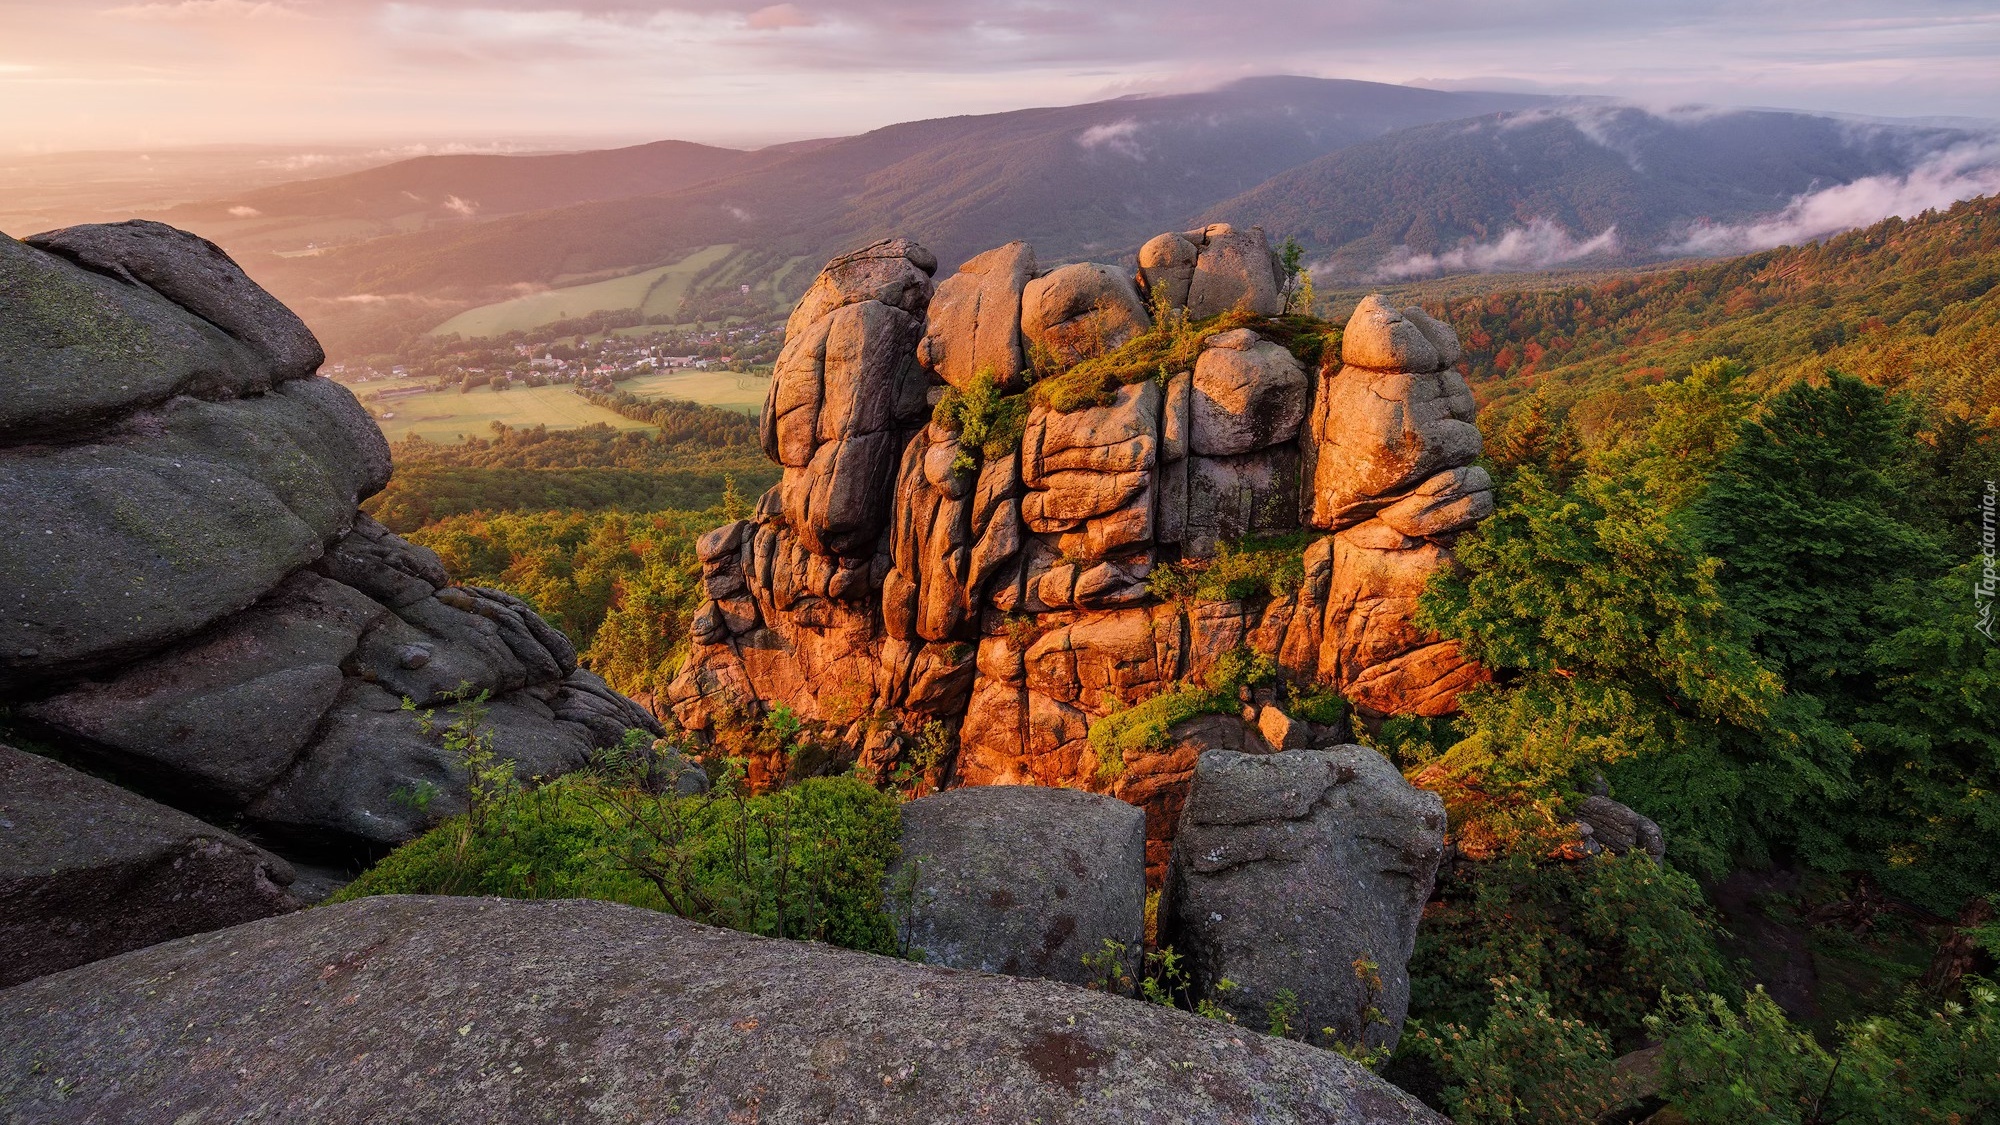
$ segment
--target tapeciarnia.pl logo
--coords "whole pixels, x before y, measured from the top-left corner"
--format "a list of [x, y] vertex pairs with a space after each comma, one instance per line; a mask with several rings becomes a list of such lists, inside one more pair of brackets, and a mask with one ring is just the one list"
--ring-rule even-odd
[[1976, 628], [1990, 640], [1994, 639], [1993, 607], [1996, 595], [1996, 588], [2000, 588], [2000, 576], [1996, 567], [1996, 509], [2000, 494], [1995, 481], [1987, 480], [1982, 498], [1982, 566], [1980, 578], [1975, 587], [1975, 601], [1978, 620]]

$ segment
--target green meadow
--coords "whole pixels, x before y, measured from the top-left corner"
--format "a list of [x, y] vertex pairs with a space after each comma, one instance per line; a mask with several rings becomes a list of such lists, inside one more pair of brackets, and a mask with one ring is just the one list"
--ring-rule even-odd
[[[489, 437], [492, 422], [523, 428], [541, 424], [553, 429], [568, 429], [600, 422], [621, 430], [649, 429], [648, 425], [587, 403], [564, 385], [533, 388], [518, 386], [500, 392], [484, 386], [462, 393], [456, 389], [408, 397], [388, 404], [367, 403], [385, 436], [393, 443], [419, 433], [425, 440], [454, 444], [467, 436]], [[387, 419], [381, 416], [384, 411], [394, 414]]]
[[[367, 402], [384, 434], [392, 443], [419, 433], [427, 441], [456, 443], [466, 436], [489, 436], [492, 422], [525, 428], [540, 424], [557, 431], [601, 422], [621, 431], [647, 429], [649, 425], [588, 403], [564, 384], [533, 388], [517, 385], [500, 392], [484, 386], [462, 393], [455, 389], [412, 396], [389, 403]], [[730, 371], [684, 371], [643, 376], [618, 384], [619, 389], [647, 398], [675, 398], [755, 415], [762, 407], [769, 379]]]

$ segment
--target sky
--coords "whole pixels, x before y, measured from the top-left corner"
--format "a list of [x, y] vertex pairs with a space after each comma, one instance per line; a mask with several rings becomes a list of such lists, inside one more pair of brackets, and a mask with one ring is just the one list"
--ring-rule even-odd
[[2000, 116], [2000, 0], [1855, 3], [1850, 0], [1297, 0], [796, 0], [789, 2], [582, 0], [0, 0], [0, 150], [47, 151], [202, 144], [608, 142], [676, 138], [742, 146], [852, 133], [905, 120], [1211, 87], [1243, 75], [1289, 73], [1454, 88], [1609, 95], [1648, 104], [1757, 105], [1883, 116]]

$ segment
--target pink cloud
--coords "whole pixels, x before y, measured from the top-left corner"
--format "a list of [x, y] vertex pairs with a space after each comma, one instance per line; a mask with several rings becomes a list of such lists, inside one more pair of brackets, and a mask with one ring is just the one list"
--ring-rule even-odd
[[792, 3], [781, 3], [760, 8], [749, 13], [746, 19], [747, 26], [752, 30], [777, 31], [785, 28], [814, 26], [818, 21]]

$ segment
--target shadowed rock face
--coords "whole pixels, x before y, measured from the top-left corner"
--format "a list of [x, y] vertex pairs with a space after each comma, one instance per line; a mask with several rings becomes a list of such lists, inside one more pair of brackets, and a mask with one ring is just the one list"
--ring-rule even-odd
[[757, 938], [614, 904], [384, 897], [309, 911], [153, 947], [0, 992], [0, 1095], [22, 1119], [171, 1123], [196, 1110], [207, 1120], [495, 1122], [597, 1120], [888, 1122], [1208, 1122], [1234, 1120], [1325, 1125], [1443, 1125], [1442, 1117], [1337, 1054], [1167, 1009], [1055, 983], [936, 969], [817, 945]]
[[300, 905], [285, 890], [295, 879], [291, 865], [229, 833], [53, 761], [0, 745], [0, 946], [9, 952], [0, 962], [0, 988], [154, 943], [294, 910]]
[[[1419, 311], [1365, 300], [1346, 327], [1346, 356], [1327, 356], [1315, 372], [1252, 325], [1208, 335], [1192, 364], [1120, 387], [1104, 401], [1064, 412], [1030, 401], [1018, 449], [968, 448], [924, 406], [989, 369], [1005, 383], [1020, 348], [1069, 364], [1152, 330], [1147, 304], [1196, 316], [1279, 313], [1282, 292], [1263, 232], [1218, 225], [1147, 242], [1135, 278], [1112, 266], [1074, 263], [1033, 277], [1033, 251], [1017, 242], [980, 255], [929, 291], [925, 254], [903, 240], [832, 262], [796, 310], [763, 420], [766, 450], [787, 472], [753, 517], [705, 539], [701, 557], [711, 599], [694, 622], [692, 655], [667, 694], [675, 719], [699, 735], [725, 716], [779, 704], [842, 729], [866, 767], [889, 770], [914, 732], [936, 720], [958, 735], [951, 784], [1063, 785], [1127, 795], [1148, 809], [1149, 873], [1158, 881], [1193, 759], [1138, 754], [1134, 782], [1103, 766], [1086, 736], [1093, 720], [1208, 672], [1224, 654], [1245, 646], [1271, 656], [1289, 679], [1341, 692], [1365, 718], [1450, 713], [1460, 690], [1484, 676], [1456, 647], [1414, 627], [1415, 600], [1460, 534], [1493, 509], [1492, 480], [1473, 464], [1481, 446], [1453, 332]], [[1210, 558], [1232, 539], [1312, 531], [1300, 585], [1284, 597], [1234, 601], [1159, 601], [1147, 583], [1162, 562]], [[872, 315], [884, 326], [865, 346], [834, 348], [835, 321]]]
[[[518, 599], [497, 591], [455, 586], [433, 553], [403, 541], [358, 512], [358, 503], [387, 484], [390, 452], [374, 423], [346, 389], [314, 375], [322, 354], [305, 326], [209, 242], [158, 223], [68, 228], [22, 242], [0, 237], [0, 658], [0, 699], [41, 738], [112, 766], [156, 795], [243, 817], [281, 842], [347, 851], [402, 842], [462, 803], [457, 767], [401, 700], [439, 707], [462, 685], [490, 693], [496, 749], [528, 776], [562, 773], [635, 728], [659, 732], [654, 719], [578, 667], [573, 646]], [[908, 279], [868, 258], [842, 267], [877, 293], [910, 303]], [[439, 796], [421, 811], [407, 795], [435, 786]], [[846, 422], [868, 416], [850, 405]]]
[[953, 790], [902, 805], [901, 858], [887, 880], [891, 910], [897, 914], [899, 939], [926, 963], [1091, 985], [1106, 974], [1085, 967], [1084, 956], [1103, 954], [1107, 940], [1123, 947], [1122, 972], [1136, 980], [1144, 941], [1145, 885], [1145, 818], [1138, 808], [1109, 796], [1035, 786], [988, 786]]

